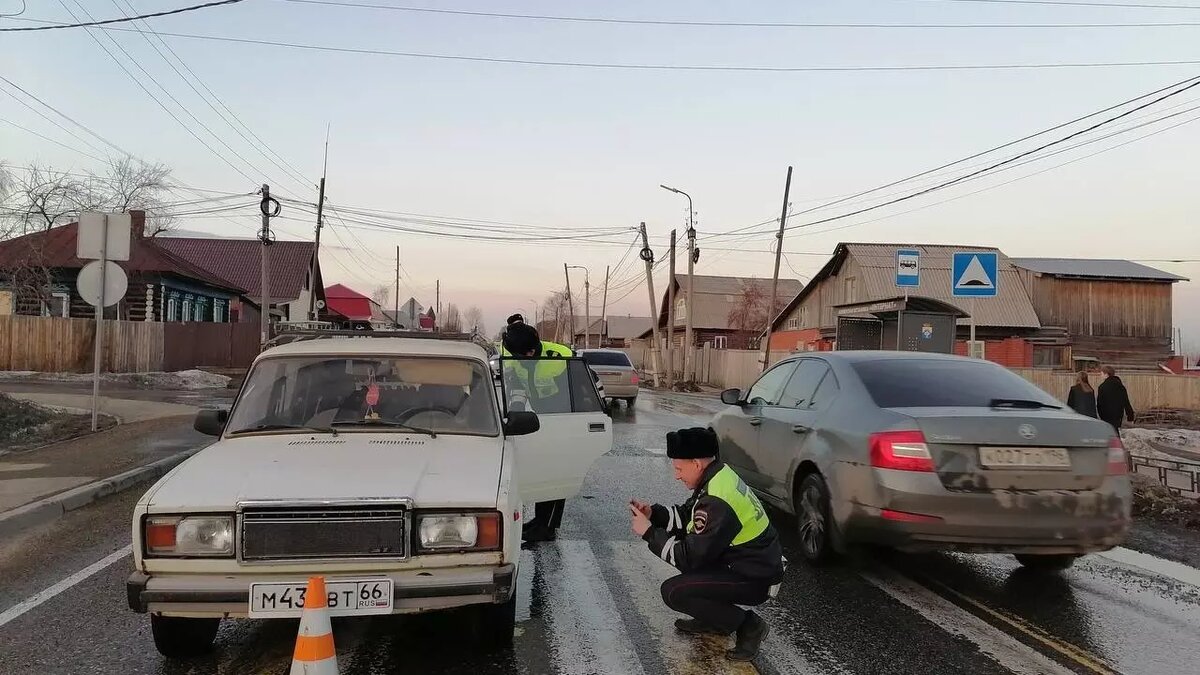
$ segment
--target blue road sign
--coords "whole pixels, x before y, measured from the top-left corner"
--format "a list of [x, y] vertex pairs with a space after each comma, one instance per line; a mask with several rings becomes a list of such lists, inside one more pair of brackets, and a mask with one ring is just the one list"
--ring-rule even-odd
[[919, 250], [902, 249], [896, 251], [896, 285], [899, 287], [919, 287], [920, 269]]
[[998, 289], [998, 254], [994, 252], [955, 252], [953, 256], [952, 273], [952, 294], [956, 297], [996, 297]]

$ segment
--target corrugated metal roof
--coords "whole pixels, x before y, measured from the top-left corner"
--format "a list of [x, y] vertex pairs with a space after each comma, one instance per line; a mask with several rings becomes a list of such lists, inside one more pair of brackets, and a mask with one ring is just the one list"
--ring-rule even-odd
[[[261, 294], [261, 243], [256, 239], [241, 239], [166, 237], [156, 240], [159, 246], [218, 277], [245, 289], [247, 296], [259, 303]], [[300, 296], [312, 261], [314, 246], [312, 242], [278, 241], [270, 246], [269, 260], [271, 303], [293, 301]]]
[[1167, 281], [1187, 281], [1187, 278], [1127, 260], [1119, 259], [1075, 259], [1053, 258], [1012, 258], [1013, 265], [1038, 273], [1060, 276]]
[[635, 338], [647, 330], [651, 328], [653, 321], [652, 317], [629, 317], [611, 316], [608, 318], [607, 335], [610, 339], [622, 339]]
[[[757, 285], [765, 295], [770, 292], [771, 280], [751, 277], [732, 277], [695, 275], [694, 280], [695, 300], [692, 304], [694, 329], [709, 329], [726, 330], [731, 329], [729, 318], [730, 313], [741, 299], [744, 291], [750, 285]], [[779, 278], [778, 285], [776, 307], [780, 307], [800, 292], [804, 285], [799, 280]], [[676, 297], [687, 293], [688, 279], [686, 274], [680, 275], [676, 274], [678, 286]], [[666, 326], [668, 294], [664, 293], [659, 321], [660, 325]]]
[[[895, 284], [896, 250], [900, 248], [912, 248], [920, 251], [921, 283], [919, 288], [909, 290], [911, 295], [926, 297], [946, 302], [970, 314], [972, 302], [970, 298], [953, 297], [951, 276], [953, 253], [960, 251], [994, 251], [998, 253], [998, 295], [993, 298], [980, 298], [975, 301], [975, 326], [1018, 328], [1040, 328], [1041, 324], [1023, 285], [1018, 271], [1007, 257], [996, 248], [942, 245], [846, 244], [849, 252], [863, 269], [862, 300], [896, 297], [898, 289]], [[970, 320], [959, 320], [965, 324]]]

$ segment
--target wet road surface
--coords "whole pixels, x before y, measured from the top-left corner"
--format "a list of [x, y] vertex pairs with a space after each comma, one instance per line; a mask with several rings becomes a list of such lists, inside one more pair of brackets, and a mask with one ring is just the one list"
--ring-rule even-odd
[[[581, 495], [569, 502], [559, 540], [524, 550], [519, 582], [517, 635], [513, 649], [490, 654], [475, 647], [462, 614], [334, 620], [340, 671], [351, 674], [416, 673], [633, 673], [875, 673], [1160, 674], [1200, 672], [1193, 642], [1200, 631], [1200, 570], [1123, 550], [1087, 558], [1059, 578], [1025, 575], [1008, 556], [893, 555], [853, 559], [820, 571], [793, 561], [780, 595], [760, 610], [774, 629], [755, 664], [730, 664], [723, 658], [724, 639], [680, 637], [672, 628], [676, 615], [662, 605], [658, 586], [673, 572], [629, 532], [626, 504], [631, 495], [658, 501], [683, 501], [685, 490], [671, 479], [663, 435], [670, 429], [704, 423], [719, 403], [706, 398], [642, 394], [635, 411], [616, 410], [614, 449], [594, 465]], [[99, 673], [286, 673], [296, 633], [296, 621], [224, 621], [212, 656], [190, 662], [169, 663], [154, 651], [147, 618], [127, 610], [124, 583], [130, 571], [129, 514], [141, 491], [136, 488], [68, 515], [56, 523], [0, 546], [0, 674]], [[777, 517], [790, 559], [799, 560], [789, 520]]]

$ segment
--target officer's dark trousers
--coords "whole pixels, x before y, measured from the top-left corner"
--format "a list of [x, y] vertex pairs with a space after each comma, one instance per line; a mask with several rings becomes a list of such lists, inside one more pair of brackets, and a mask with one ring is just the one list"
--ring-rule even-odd
[[768, 600], [770, 585], [763, 581], [748, 579], [726, 569], [706, 572], [685, 573], [668, 579], [661, 587], [662, 596], [667, 606], [676, 611], [690, 616], [714, 628], [731, 633], [737, 630], [743, 622], [746, 612], [740, 606], [757, 606]]
[[531, 529], [544, 529], [555, 530], [560, 527], [565, 506], [565, 500], [556, 500], [545, 502], [539, 502], [535, 504], [535, 516], [533, 520], [526, 525]]

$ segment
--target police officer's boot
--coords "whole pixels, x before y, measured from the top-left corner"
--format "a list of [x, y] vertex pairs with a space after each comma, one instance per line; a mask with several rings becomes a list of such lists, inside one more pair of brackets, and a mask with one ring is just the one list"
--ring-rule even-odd
[[757, 657], [762, 643], [770, 631], [769, 625], [752, 611], [747, 611], [745, 618], [737, 631], [737, 637], [734, 649], [727, 651], [726, 655], [729, 660], [747, 662], [752, 661]]
[[683, 633], [694, 635], [710, 635], [727, 636], [729, 633], [696, 619], [677, 619], [674, 623], [677, 630]]

